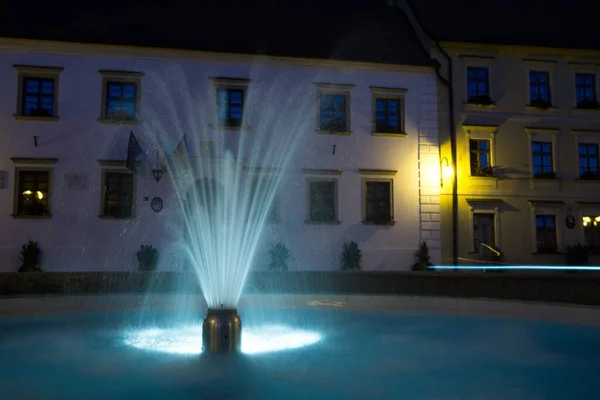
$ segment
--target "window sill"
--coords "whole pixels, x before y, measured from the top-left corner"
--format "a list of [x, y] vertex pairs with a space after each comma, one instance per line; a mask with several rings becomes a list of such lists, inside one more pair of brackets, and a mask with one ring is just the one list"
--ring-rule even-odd
[[317, 129], [316, 132], [319, 135], [325, 135], [344, 136], [348, 136], [352, 135], [353, 132], [351, 131], [339, 131], [341, 132], [335, 131], [329, 131]]
[[340, 225], [341, 223], [342, 222], [338, 220], [332, 221], [322, 221], [304, 220], [305, 224], [314, 225]]
[[99, 220], [100, 219], [107, 220], [120, 220], [118, 221], [125, 220], [130, 220], [135, 218], [135, 216], [134, 215], [127, 217], [116, 217], [108, 215], [98, 215]]
[[372, 132], [371, 135], [375, 137], [386, 137], [403, 138], [407, 137], [407, 134], [402, 132], [394, 133], [376, 132]]
[[600, 115], [600, 109], [595, 109], [577, 108], [573, 108], [573, 112], [578, 115]]
[[15, 115], [17, 114], [13, 115], [13, 116], [15, 120], [19, 120], [40, 121], [47, 121], [51, 122], [58, 121], [60, 117], [54, 116], [49, 117], [41, 116], [37, 116], [19, 115]]
[[395, 220], [389, 220], [391, 221], [383, 222], [364, 221], [362, 221], [363, 226], [364, 225], [385, 226], [394, 226], [396, 222]]
[[551, 107], [544, 108], [535, 106], [527, 105], [525, 107], [527, 112], [546, 113], [553, 113], [560, 109], [559, 108], [550, 106]]
[[212, 129], [216, 129], [224, 131], [248, 131], [251, 129], [250, 126], [244, 125], [246, 126], [232, 126], [216, 124], [209, 124], [208, 127]]
[[15, 214], [11, 214], [11, 217], [14, 219], [49, 219], [53, 216], [51, 215], [25, 215]]
[[465, 110], [469, 110], [474, 111], [474, 110], [481, 111], [492, 111], [496, 108], [496, 103], [486, 104], [481, 104], [466, 102], [463, 103]]
[[98, 122], [104, 124], [128, 125], [139, 125], [140, 121], [136, 119], [137, 120], [117, 120], [102, 118], [98, 118]]

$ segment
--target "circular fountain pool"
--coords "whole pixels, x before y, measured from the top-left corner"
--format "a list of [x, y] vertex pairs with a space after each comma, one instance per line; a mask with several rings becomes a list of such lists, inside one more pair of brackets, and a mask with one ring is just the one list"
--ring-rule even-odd
[[208, 356], [200, 354], [202, 305], [197, 302], [181, 313], [181, 301], [159, 297], [147, 299], [132, 296], [90, 297], [24, 299], [2, 299], [4, 318], [0, 320], [0, 385], [5, 399], [100, 399], [113, 398], [242, 399], [504, 399], [595, 399], [600, 391], [600, 309], [469, 300], [384, 297], [255, 296], [244, 299], [239, 309], [244, 325], [243, 354], [236, 356]]

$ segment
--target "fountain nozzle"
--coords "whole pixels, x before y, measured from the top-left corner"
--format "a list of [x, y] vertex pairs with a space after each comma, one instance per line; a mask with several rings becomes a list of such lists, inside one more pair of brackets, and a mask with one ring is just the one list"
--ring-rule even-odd
[[204, 318], [202, 333], [202, 348], [204, 353], [219, 354], [228, 354], [239, 353], [241, 349], [241, 335], [242, 325], [236, 309], [224, 309], [222, 304], [220, 309], [208, 309], [207, 313]]

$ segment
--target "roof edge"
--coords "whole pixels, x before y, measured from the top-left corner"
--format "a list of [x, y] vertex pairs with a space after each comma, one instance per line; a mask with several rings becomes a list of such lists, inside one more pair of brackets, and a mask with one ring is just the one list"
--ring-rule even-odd
[[318, 68], [371, 70], [397, 72], [406, 72], [415, 73], [434, 72], [436, 67], [432, 64], [405, 64], [379, 63], [360, 61], [280, 56], [245, 53], [232, 53], [170, 48], [143, 46], [102, 44], [60, 41], [0, 37], [0, 51], [14, 51], [41, 52], [59, 54], [83, 54], [138, 58], [176, 59], [189, 60], [194, 60], [202, 62], [226, 62], [249, 63], [263, 62], [270, 65], [283, 65]]

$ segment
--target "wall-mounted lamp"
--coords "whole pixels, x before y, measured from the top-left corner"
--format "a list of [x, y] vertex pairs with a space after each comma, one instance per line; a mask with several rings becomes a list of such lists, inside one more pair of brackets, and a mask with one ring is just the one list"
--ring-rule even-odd
[[453, 174], [453, 169], [449, 162], [448, 158], [444, 157], [441, 161], [440, 165], [441, 173], [441, 184], [442, 188], [445, 180], [446, 181], [452, 178]]
[[152, 170], [152, 173], [157, 183], [158, 182], [159, 182], [164, 172], [163, 169], [160, 168], [159, 161], [159, 151], [157, 148], [156, 155], [156, 165], [155, 169]]

